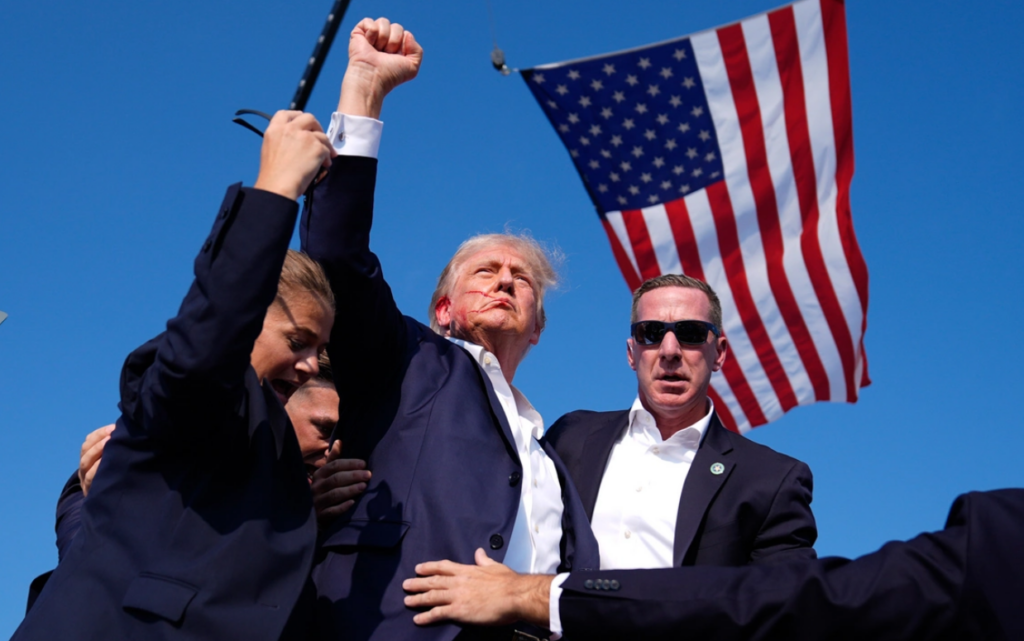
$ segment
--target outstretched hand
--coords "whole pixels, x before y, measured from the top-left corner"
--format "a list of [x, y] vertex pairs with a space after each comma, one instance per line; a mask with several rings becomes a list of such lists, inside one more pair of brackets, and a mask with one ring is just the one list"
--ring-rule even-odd
[[416, 41], [412, 33], [385, 18], [374, 20], [364, 17], [351, 32], [349, 44], [349, 64], [343, 81], [338, 111], [349, 115], [379, 118], [384, 98], [392, 89], [416, 76], [422, 61], [423, 49]]
[[421, 576], [403, 581], [403, 589], [412, 593], [403, 600], [407, 607], [428, 609], [415, 615], [414, 620], [419, 626], [447, 620], [476, 625], [505, 625], [522, 619], [545, 628], [549, 623], [549, 601], [552, 576], [519, 574], [488, 557], [482, 548], [475, 551], [475, 565], [465, 565], [445, 560], [418, 564], [414, 570]]
[[354, 498], [364, 491], [371, 476], [371, 472], [365, 469], [366, 465], [365, 461], [357, 459], [341, 459], [342, 442], [338, 439], [327, 452], [326, 462], [313, 473], [311, 488], [318, 520], [321, 524], [325, 525], [349, 509], [354, 505]]
[[321, 169], [329, 167], [335, 152], [315, 117], [307, 113], [296, 111], [280, 110], [273, 116], [264, 134], [259, 173], [255, 188], [279, 194], [296, 201]]

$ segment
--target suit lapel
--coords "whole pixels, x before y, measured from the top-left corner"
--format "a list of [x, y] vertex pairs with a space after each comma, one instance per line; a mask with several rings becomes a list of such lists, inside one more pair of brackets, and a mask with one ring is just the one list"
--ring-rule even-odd
[[727, 431], [717, 418], [717, 414], [713, 414], [706, 433], [689, 470], [680, 499], [677, 515], [673, 560], [674, 567], [682, 565], [696, 534], [711, 503], [729, 477], [735, 465], [729, 454], [733, 448]]
[[577, 487], [588, 518], [592, 521], [600, 486], [613, 445], [628, 427], [629, 419], [629, 410], [611, 415], [606, 422], [588, 436], [584, 444], [580, 459], [578, 473], [573, 477], [579, 480]]

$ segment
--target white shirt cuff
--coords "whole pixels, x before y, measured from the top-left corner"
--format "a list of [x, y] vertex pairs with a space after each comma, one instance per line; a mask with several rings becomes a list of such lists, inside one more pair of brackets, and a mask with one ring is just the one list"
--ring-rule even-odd
[[563, 631], [560, 618], [559, 601], [562, 591], [561, 586], [568, 577], [570, 573], [560, 573], [552, 581], [550, 588], [549, 599], [549, 629], [551, 632], [550, 640], [555, 641], [561, 639]]
[[383, 123], [379, 120], [369, 117], [353, 116], [336, 112], [332, 115], [330, 125], [327, 132], [327, 136], [337, 155], [358, 156], [377, 158], [381, 139]]

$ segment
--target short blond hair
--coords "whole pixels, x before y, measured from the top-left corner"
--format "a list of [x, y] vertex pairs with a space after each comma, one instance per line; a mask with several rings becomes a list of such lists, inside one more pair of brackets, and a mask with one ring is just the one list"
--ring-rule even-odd
[[508, 246], [523, 256], [533, 281], [537, 305], [538, 322], [542, 330], [546, 323], [546, 314], [543, 307], [545, 292], [558, 286], [558, 274], [554, 265], [562, 262], [562, 256], [557, 250], [546, 248], [526, 232], [516, 234], [508, 232], [476, 235], [463, 242], [440, 274], [437, 285], [431, 299], [428, 314], [431, 329], [442, 335], [443, 331], [436, 319], [436, 306], [441, 299], [450, 295], [462, 265], [468, 257], [482, 250], [497, 246]]

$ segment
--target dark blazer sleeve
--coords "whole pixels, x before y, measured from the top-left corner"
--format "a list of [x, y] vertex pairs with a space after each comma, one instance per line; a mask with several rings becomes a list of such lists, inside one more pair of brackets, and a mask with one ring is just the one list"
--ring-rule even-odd
[[564, 585], [558, 608], [566, 638], [617, 639], [639, 636], [647, 639], [712, 638], [720, 640], [819, 639], [925, 640], [930, 639], [1013, 639], [1024, 627], [1019, 600], [1024, 584], [1024, 557], [1019, 550], [1019, 533], [1024, 525], [1024, 490], [1006, 490], [962, 497], [955, 503], [945, 529], [903, 542], [888, 543], [877, 552], [852, 560], [832, 558], [739, 568], [697, 567], [570, 574]]
[[750, 551], [750, 563], [777, 563], [797, 559], [816, 559], [816, 553], [813, 547], [817, 537], [816, 522], [810, 507], [813, 488], [813, 478], [810, 469], [805, 463], [794, 460], [791, 468], [782, 480]]
[[58, 500], [55, 525], [56, 543], [58, 550], [58, 564], [64, 558], [80, 528], [81, 522], [80, 511], [85, 497], [83, 493], [77, 470], [71, 476], [65, 485]]
[[[62, 491], [57, 505], [55, 527], [58, 552], [58, 564], [63, 560], [80, 528], [80, 518], [81, 504], [84, 499], [77, 471], [70, 476]], [[30, 584], [26, 612], [30, 610], [54, 571], [50, 571], [36, 577]]]
[[365, 394], [379, 395], [382, 389], [399, 381], [400, 365], [404, 356], [407, 328], [384, 277], [378, 257], [370, 251], [369, 240], [372, 222], [377, 159], [354, 156], [338, 156], [334, 160], [327, 176], [317, 185], [311, 202], [307, 200], [300, 227], [302, 250], [322, 265], [331, 283], [338, 309], [328, 349], [335, 376], [335, 384], [343, 398], [359, 398]]
[[276, 194], [234, 185], [228, 189], [213, 227], [194, 263], [195, 277], [175, 317], [169, 321], [165, 332], [129, 357], [122, 375], [122, 413], [155, 437], [193, 435], [218, 429], [226, 415], [237, 411], [244, 393], [244, 374], [250, 366], [250, 354], [268, 308], [276, 294], [278, 280], [298, 212], [298, 203]]

